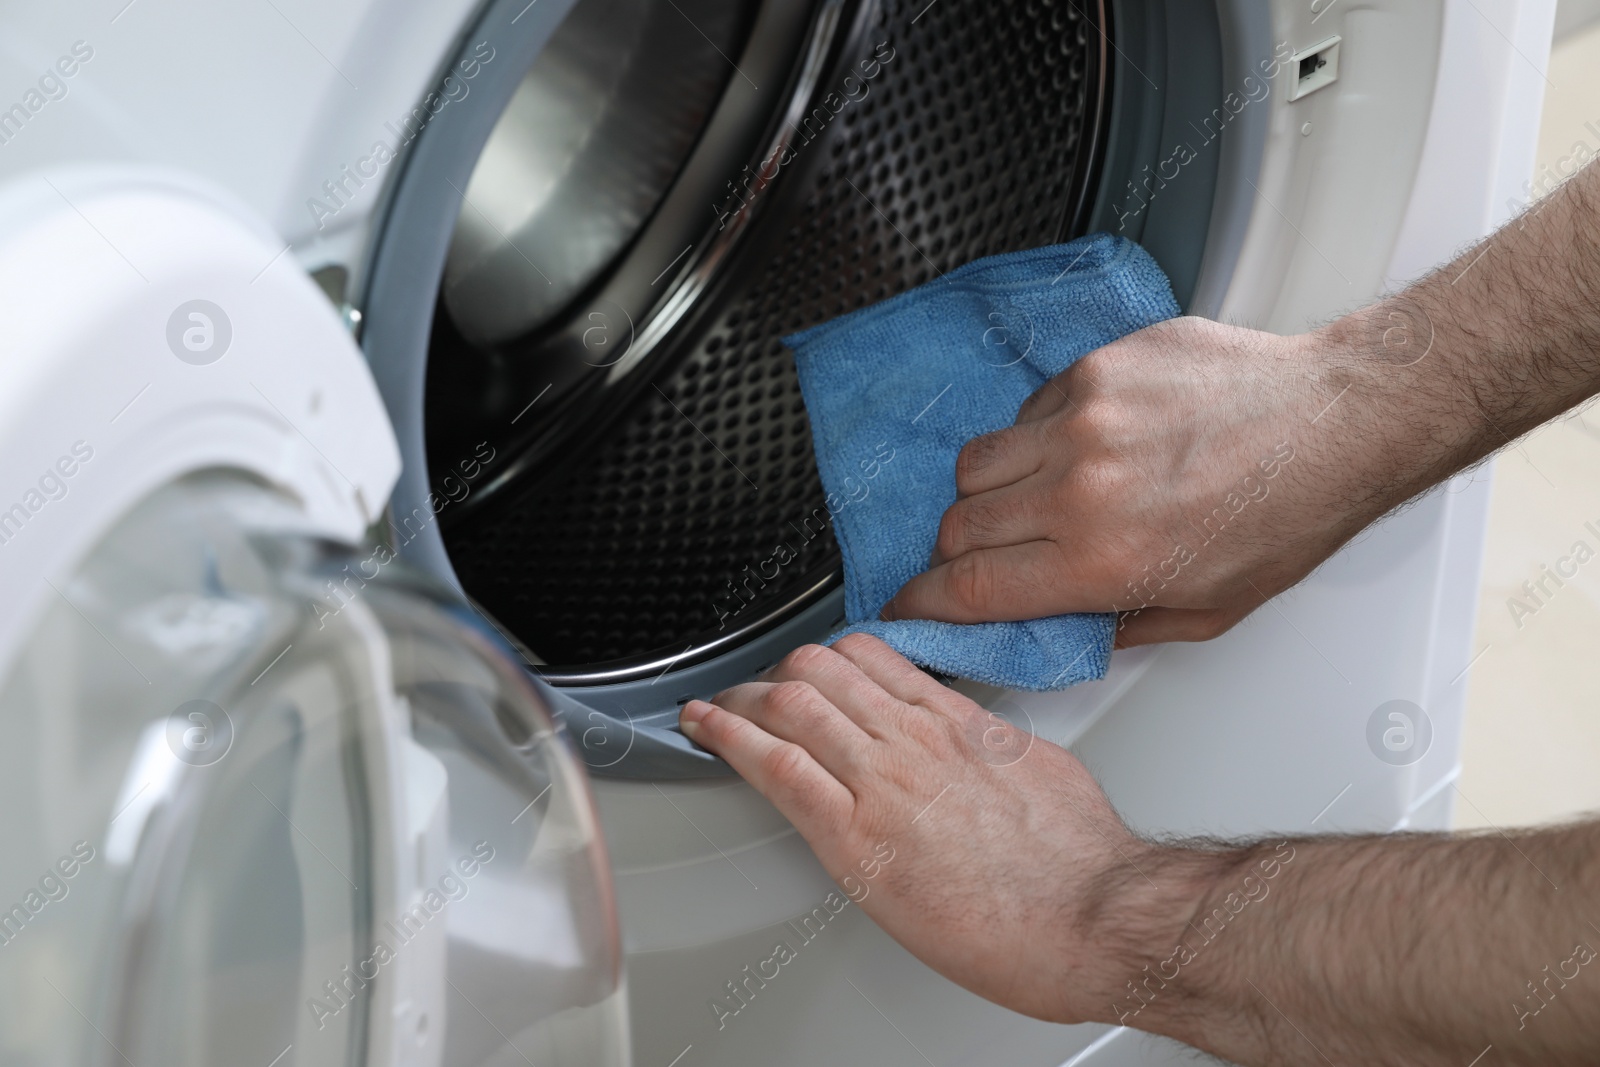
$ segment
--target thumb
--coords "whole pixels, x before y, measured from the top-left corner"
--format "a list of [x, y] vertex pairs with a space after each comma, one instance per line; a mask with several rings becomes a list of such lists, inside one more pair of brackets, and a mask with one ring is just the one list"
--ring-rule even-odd
[[956, 623], [970, 623], [1034, 619], [1074, 609], [1055, 603], [1060, 557], [1052, 542], [1038, 541], [1018, 545], [972, 550], [912, 578], [885, 606], [879, 616], [885, 620], [924, 619]]

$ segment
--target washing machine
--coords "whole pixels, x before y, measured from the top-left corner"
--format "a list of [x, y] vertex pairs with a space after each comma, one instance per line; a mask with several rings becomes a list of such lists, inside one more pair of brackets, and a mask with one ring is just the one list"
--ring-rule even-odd
[[[0, 1063], [356, 1064], [1156, 1064], [1193, 1054], [1121, 1027], [1052, 1025], [1009, 1013], [936, 976], [864, 919], [771, 806], [673, 728], [681, 703], [750, 677], [842, 621], [841, 570], [785, 334], [931, 280], [966, 261], [1104, 230], [1140, 241], [1164, 268], [1185, 311], [1287, 333], [1324, 321], [1443, 262], [1525, 203], [1551, 26], [1552, 0], [497, 0], [484, 2], [93, 0], [0, 10], [0, 279], [8, 330], [0, 374], [0, 762]], [[1046, 695], [951, 683], [1036, 735], [1075, 749], [1138, 830], [1229, 835], [1445, 827], [1452, 803], [1488, 484], [1483, 469], [1424, 495], [1217, 641], [1117, 652], [1104, 679]], [[1404, 359], [1427, 349], [1426, 324], [1403, 323]]]

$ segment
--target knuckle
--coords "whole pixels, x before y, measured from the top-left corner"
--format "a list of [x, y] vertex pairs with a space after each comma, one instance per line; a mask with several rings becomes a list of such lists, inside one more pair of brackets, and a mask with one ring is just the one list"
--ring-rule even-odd
[[1149, 556], [1141, 550], [1138, 545], [1126, 540], [1117, 540], [1104, 545], [1101, 549], [1098, 557], [1107, 572], [1121, 580], [1133, 582], [1149, 561]]
[[1092, 433], [1103, 439], [1117, 427], [1119, 404], [1102, 389], [1086, 390], [1087, 395], [1080, 401], [1077, 411], [1080, 422]]
[[936, 538], [936, 550], [945, 558], [954, 558], [961, 555], [966, 549], [965, 524], [966, 509], [958, 502], [947, 510], [941, 518]]
[[1104, 503], [1119, 496], [1127, 488], [1127, 476], [1118, 460], [1108, 457], [1093, 457], [1083, 459], [1072, 465], [1061, 487], [1063, 494], [1082, 505], [1097, 503]]
[[[956, 722], [942, 713], [930, 710], [927, 714], [915, 716], [904, 728], [905, 733], [914, 740], [918, 751], [940, 758], [946, 758], [956, 753], [962, 746], [961, 730]], [[921, 759], [914, 759], [916, 766], [908, 767], [913, 779], [926, 773], [921, 767]]]
[[711, 746], [717, 749], [737, 749], [749, 744], [752, 738], [758, 735], [759, 727], [743, 716], [718, 707], [702, 720], [700, 733]]
[[887, 646], [879, 639], [869, 634], [861, 632], [854, 632], [841, 637], [833, 645], [837, 651], [854, 656], [863, 656], [870, 657], [879, 655]]
[[995, 465], [1004, 453], [1004, 431], [985, 435], [975, 438], [962, 447], [957, 457], [956, 474], [958, 487], [980, 476]]
[[1010, 517], [1003, 507], [981, 495], [964, 499], [951, 506], [941, 520], [937, 543], [938, 548], [947, 558], [953, 558], [970, 549], [984, 547], [994, 542], [1008, 527]]
[[969, 554], [956, 558], [950, 565], [950, 591], [957, 603], [970, 608], [978, 607], [990, 603], [996, 591], [997, 577], [993, 566], [985, 555]]
[[814, 700], [819, 694], [809, 683], [801, 681], [786, 681], [775, 684], [767, 693], [766, 702], [769, 711], [776, 716], [783, 717], [792, 716], [812, 708]]
[[796, 648], [786, 655], [780, 665], [783, 672], [790, 675], [806, 676], [824, 670], [831, 662], [836, 655], [832, 650], [817, 644], [806, 644]]
[[761, 756], [760, 761], [761, 772], [768, 780], [792, 785], [803, 777], [804, 767], [808, 757], [804, 750], [790, 742], [780, 742]]
[[994, 535], [1003, 531], [1007, 524], [1007, 516], [1003, 508], [991, 501], [981, 497], [975, 497], [961, 503], [964, 511], [963, 522], [970, 537], [980, 541], [988, 540]]

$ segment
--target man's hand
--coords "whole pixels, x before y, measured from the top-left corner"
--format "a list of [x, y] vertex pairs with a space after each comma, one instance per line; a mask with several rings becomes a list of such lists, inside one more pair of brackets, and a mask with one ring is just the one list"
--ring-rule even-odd
[[1393, 501], [1379, 498], [1364, 508], [1346, 507], [1383, 460], [1363, 454], [1363, 437], [1329, 443], [1319, 415], [1339, 393], [1345, 369], [1318, 335], [1282, 337], [1191, 317], [1152, 326], [1091, 354], [1033, 394], [1011, 428], [978, 438], [962, 449], [955, 472], [959, 499], [943, 517], [931, 570], [911, 580], [884, 611], [885, 618], [931, 618], [954, 622], [1026, 619], [1073, 611], [1132, 611], [1118, 632], [1118, 645], [1210, 638], [1226, 630], [1269, 597], [1297, 582]]
[[1114, 919], [1144, 912], [1129, 905], [1155, 895], [1138, 868], [1152, 869], [1153, 848], [1130, 834], [1080, 762], [1065, 750], [1020, 731], [924, 674], [876, 638], [856, 633], [827, 648], [805, 645], [786, 658], [764, 679], [685, 706], [681, 721], [687, 736], [724, 758], [791, 820], [829, 872], [879, 925], [934, 969], [986, 998], [1035, 1017], [1061, 1022], [1109, 1019], [1116, 989], [1140, 968], [1128, 962], [1133, 944], [1164, 945], [1179, 934], [1186, 917], [1178, 907], [1151, 907], [1151, 930]]
[[1020, 732], [928, 677], [875, 638], [857, 634], [826, 648], [803, 646], [760, 681], [685, 706], [680, 719], [686, 735], [726, 759], [794, 824], [847, 895], [913, 954], [958, 984], [1014, 1010], [1052, 1021], [1118, 1023], [1172, 1036], [1233, 1062], [1278, 1067], [1325, 1067], [1329, 1063], [1462, 1067], [1467, 1064], [1600, 1064], [1600, 824], [1471, 839], [1431, 835], [1280, 840], [1223, 849], [1212, 844], [1156, 845], [1131, 835], [1079, 761], [1058, 746]]
[[1283, 337], [1191, 318], [1160, 323], [1090, 354], [1031, 397], [1012, 428], [971, 441], [958, 458], [957, 501], [944, 516], [930, 570], [909, 582], [884, 610], [884, 617], [970, 622], [1024, 619], [1071, 611], [1124, 611], [1119, 645], [1211, 638], [1307, 574], [1371, 521], [1600, 390], [1600, 166], [1590, 165], [1523, 217], [1407, 290], [1307, 334]]
[[[1079, 762], [1058, 747], [1019, 733], [924, 675], [877, 640], [859, 635], [795, 652], [763, 680], [684, 707], [685, 734], [724, 758], [787, 816], [846, 890], [868, 877], [860, 906], [918, 957], [975, 993], [1044, 1019], [1113, 1021], [1174, 1036], [1234, 1062], [1298, 1067], [1336, 1063], [1595, 1065], [1600, 1057], [1600, 822], [1520, 834], [1332, 838], [1237, 847], [1151, 845], [1130, 834]], [[945, 518], [932, 571], [909, 584], [890, 606], [892, 614], [970, 621], [1149, 605], [1124, 632], [1124, 643], [1210, 636], [1303, 575], [1372, 519], [1600, 390], [1600, 166], [1592, 165], [1494, 238], [1406, 291], [1303, 337], [1286, 339], [1186, 319], [1151, 328], [1095, 353], [1040, 392], [1013, 429], [967, 448], [958, 475], [962, 497]]]

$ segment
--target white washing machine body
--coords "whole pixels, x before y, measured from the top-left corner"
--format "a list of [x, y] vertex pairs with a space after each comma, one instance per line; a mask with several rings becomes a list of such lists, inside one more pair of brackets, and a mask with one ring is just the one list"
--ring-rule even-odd
[[[81, 619], [74, 641], [121, 616], [114, 602], [82, 598], [134, 556], [118, 538], [154, 536], [191, 506], [254, 546], [253, 538], [358, 546], [389, 502], [391, 515], [438, 514], [452, 498], [426, 452], [421, 361], [393, 354], [427, 332], [434, 310], [387, 294], [424, 153], [456, 151], [468, 176], [503, 104], [476, 116], [471, 101], [508, 96], [574, 5], [280, 2], [242, 10], [179, 0], [8, 10], [0, 114], [0, 267], [16, 305], [15, 357], [0, 395], [0, 503], [27, 514], [0, 546], [0, 582], [15, 608], [0, 623], [9, 686], [29, 670], [58, 679], [88, 670], [52, 629]], [[1118, 653], [1105, 680], [1049, 695], [968, 691], [1042, 736], [1075, 747], [1135, 827], [1167, 833], [1229, 834], [1442, 827], [1448, 822], [1471, 647], [1488, 471], [1456, 480], [1354, 542], [1299, 586], [1214, 643]], [[1197, 128], [1192, 153], [1217, 141], [1204, 240], [1191, 240], [1187, 307], [1275, 331], [1299, 331], [1422, 273], [1506, 219], [1526, 193], [1553, 10], [1551, 0], [1224, 0], [1216, 5], [1219, 137]], [[1012, 1015], [939, 978], [889, 941], [837, 892], [787, 823], [744, 784], [642, 770], [633, 781], [606, 776], [614, 748], [660, 728], [661, 715], [630, 718], [592, 686], [565, 689], [568, 715], [604, 708], [602, 742], [614, 746], [589, 762], [611, 873], [592, 844], [586, 793], [560, 756], [542, 756], [569, 809], [547, 818], [583, 862], [566, 891], [546, 877], [533, 839], [516, 838], [554, 928], [586, 931], [571, 971], [605, 972], [604, 920], [573, 918], [573, 896], [608, 914], [614, 878], [637, 1063], [1167, 1062], [1149, 1040], [1113, 1027], [1057, 1027]], [[390, 755], [363, 788], [388, 844], [340, 846], [374, 870], [379, 908], [426, 890], [460, 835], [444, 814], [409, 818], [440, 755], [399, 702], [420, 701], [418, 686], [475, 682], [483, 693], [515, 690], [486, 641], [434, 636], [459, 661], [479, 664], [462, 677], [400, 680], [386, 657], [405, 610], [356, 597], [335, 658], [376, 678], [329, 729], [371, 733]], [[131, 771], [138, 730], [96, 757], [118, 784], [90, 796], [73, 815], [17, 839], [0, 863], [3, 893], [23, 901], [42, 871], [109, 916], [132, 899], [141, 841], [160, 840], [140, 779], [189, 782], [198, 771], [180, 755]], [[7, 1063], [77, 1062], [109, 1057], [102, 1020], [127, 1018], [133, 1001], [115, 983], [95, 984], [45, 950], [50, 919], [65, 923], [71, 894], [30, 913], [0, 959], [16, 1026], [0, 1027]], [[340, 1055], [359, 1062], [423, 1062], [440, 1050], [418, 1018], [466, 1029], [473, 999], [460, 984], [448, 940], [405, 956], [391, 973], [382, 1025]], [[628, 1056], [626, 1038], [609, 1032], [623, 995], [612, 983], [572, 980], [587, 992], [551, 1002], [583, 1016], [541, 1031], [508, 1028], [515, 1004], [478, 1011], [502, 1041], [474, 1048], [472, 1063]], [[1099, 219], [1146, 218], [1153, 247], [1167, 182], [1181, 187], [1177, 134], [1151, 131], [1160, 147], [1151, 169], [1099, 190]], [[1401, 767], [1369, 749], [1367, 722], [1380, 705], [1401, 699], [1426, 710], [1433, 738], [1421, 757]], [[7, 729], [39, 739], [22, 761], [47, 762], [45, 680], [5, 709]], [[418, 258], [422, 292], [436, 291], [460, 205], [409, 238], [437, 253]], [[426, 531], [406, 553], [445, 588], [460, 582], [445, 542]], [[76, 1046], [46, 1054], [42, 1021], [90, 1020]], [[317, 848], [293, 809], [283, 813], [297, 870], [310, 871]], [[94, 862], [69, 858], [80, 839], [103, 859], [107, 887], [92, 893], [66, 879], [97, 874]], [[293, 1058], [313, 1061], [310, 1003], [298, 1004]], [[798, 958], [768, 983], [748, 971], [790, 942]], [[1114, 75], [1168, 84], [1160, 68], [1122, 54]], [[138, 655], [96, 685], [139, 694]], [[167, 724], [175, 710], [129, 695], [137, 724]], [[204, 363], [189, 346], [213, 345], [222, 308], [234, 347]], [[273, 653], [240, 629], [233, 638], [270, 680]], [[307, 903], [345, 892], [306, 873], [298, 888]], [[519, 878], [482, 915], [513, 921]], [[204, 545], [178, 541], [208, 590]], [[328, 580], [312, 561], [260, 565]], [[446, 615], [449, 594], [400, 590]], [[325, 962], [361, 962], [349, 935]], [[393, 857], [432, 840], [420, 870]], [[358, 327], [376, 378], [366, 374], [349, 336]], [[117, 941], [120, 961], [166, 958]], [[527, 778], [501, 792], [538, 801]], [[97, 655], [123, 662], [116, 632]], [[1178, 71], [1180, 47], [1149, 54]], [[813, 937], [790, 924], [820, 913]], [[25, 777], [37, 810], [47, 786]]]

